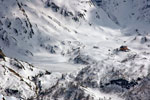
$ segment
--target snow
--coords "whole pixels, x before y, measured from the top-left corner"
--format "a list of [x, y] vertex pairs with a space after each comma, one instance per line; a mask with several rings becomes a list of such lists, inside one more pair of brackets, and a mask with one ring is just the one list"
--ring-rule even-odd
[[93, 95], [94, 99], [95, 100], [102, 100], [100, 99], [104, 100], [102, 99], [107, 100], [123, 100], [125, 99], [121, 98], [114, 94], [105, 94], [99, 91], [99, 90], [88, 88], [84, 88], [87, 93]]
[[[146, 81], [146, 86], [149, 86], [149, 65], [150, 57], [149, 59], [150, 51], [149, 53], [150, 41], [149, 35], [150, 29], [150, 18], [149, 1], [145, 0], [102, 0], [98, 6], [98, 0], [93, 0], [89, 1], [83, 0], [37, 0], [30, 0], [26, 1], [22, 0], [0, 0], [0, 47], [6, 55], [6, 62], [1, 60], [0, 63], [0, 80], [4, 80], [0, 84], [0, 93], [3, 93], [6, 98], [14, 100], [20, 96], [25, 99], [35, 97], [50, 98], [63, 100], [69, 95], [67, 91], [73, 91], [70, 95], [74, 98], [80, 97], [79, 94], [85, 95], [89, 95], [96, 100], [102, 99], [123, 100], [129, 97], [135, 98], [133, 94], [128, 95], [131, 92], [141, 93], [143, 91], [138, 91], [143, 85], [144, 81]], [[110, 84], [112, 80], [123, 79], [129, 82], [137, 81], [137, 85], [133, 86], [129, 89], [125, 89], [118, 85]], [[131, 50], [128, 52], [119, 51], [119, 47], [123, 45], [127, 46]], [[140, 95], [135, 95], [143, 100], [147, 100], [149, 91], [145, 88], [143, 88], [147, 93], [144, 94], [147, 98]], [[19, 90], [17, 95], [6, 93], [6, 89]], [[101, 89], [101, 84], [104, 85], [104, 89]], [[75, 86], [79, 88], [72, 90]], [[137, 80], [141, 77], [141, 81]], [[9, 97], [5, 96], [9, 94]], [[136, 98], [132, 100], [137, 100]], [[2, 98], [1, 94], [0, 98]]]
[[10, 96], [8, 96], [4, 97], [4, 96], [0, 94], [0, 100], [3, 100], [3, 98], [6, 100], [19, 100], [17, 98]]
[[84, 65], [77, 65], [69, 63], [68, 62], [68, 58], [66, 57], [64, 57], [60, 55], [51, 54], [47, 53], [37, 53], [37, 55], [36, 53], [32, 59], [32, 61], [28, 61], [32, 64], [39, 68], [54, 72], [60, 72], [64, 73], [76, 71], [80, 70], [83, 66], [84, 68]]
[[[56, 85], [56, 84], [58, 80], [59, 79], [63, 76], [62, 75], [61, 73], [55, 73], [55, 72], [50, 75], [52, 76], [46, 75], [44, 77], [40, 78], [41, 82], [42, 82], [41, 85], [45, 87], [42, 88], [43, 90], [48, 89], [53, 86]], [[50, 83], [49, 84], [49, 82], [50, 82]]]

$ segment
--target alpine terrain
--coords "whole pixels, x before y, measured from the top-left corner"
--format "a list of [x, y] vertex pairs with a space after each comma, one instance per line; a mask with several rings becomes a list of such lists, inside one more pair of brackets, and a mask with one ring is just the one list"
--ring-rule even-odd
[[0, 100], [150, 100], [150, 0], [0, 0]]

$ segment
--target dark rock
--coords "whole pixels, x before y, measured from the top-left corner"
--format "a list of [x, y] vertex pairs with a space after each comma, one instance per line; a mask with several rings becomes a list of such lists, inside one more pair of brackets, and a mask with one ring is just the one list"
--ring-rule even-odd
[[89, 64], [86, 60], [79, 55], [78, 56], [74, 58], [74, 63], [79, 64]]
[[60, 9], [56, 4], [52, 2], [50, 5], [53, 10], [53, 11], [58, 12], [59, 8]]
[[10, 95], [15, 95], [20, 94], [18, 90], [12, 89], [6, 89], [5, 92]]
[[71, 18], [76, 22], [79, 22], [79, 18], [75, 17]]
[[5, 55], [1, 49], [0, 50], [0, 59], [3, 59], [5, 62]]
[[100, 47], [97, 46], [93, 46], [93, 48], [98, 49]]
[[130, 82], [124, 79], [120, 78], [121, 79], [112, 80], [108, 83], [104, 83], [106, 84], [99, 86], [102, 88], [112, 85], [116, 85], [122, 87], [120, 88], [131, 89], [129, 88], [133, 87], [139, 83], [137, 82], [134, 80], [133, 80]]
[[10, 28], [11, 24], [10, 20], [7, 18], [5, 21], [5, 23], [6, 27]]

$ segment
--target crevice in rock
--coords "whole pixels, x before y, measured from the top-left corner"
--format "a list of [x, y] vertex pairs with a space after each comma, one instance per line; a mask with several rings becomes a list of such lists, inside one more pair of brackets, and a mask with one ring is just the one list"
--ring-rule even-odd
[[[16, 0], [18, 6], [21, 12], [22, 11], [23, 14], [26, 18], [29, 24], [29, 27], [30, 27], [30, 34], [29, 34], [30, 36], [28, 38], [32, 38], [34, 34], [34, 30], [33, 30], [33, 27], [30, 21], [30, 19], [29, 19], [28, 15], [26, 13], [23, 7], [21, 5], [18, 0]], [[26, 24], [28, 28], [28, 25]], [[26, 23], [27, 23], [27, 22]]]

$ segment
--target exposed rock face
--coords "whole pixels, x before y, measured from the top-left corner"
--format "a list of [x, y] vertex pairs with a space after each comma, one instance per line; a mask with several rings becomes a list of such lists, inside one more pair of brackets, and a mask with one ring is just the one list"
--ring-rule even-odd
[[0, 58], [2, 58], [5, 62], [5, 55], [1, 49], [0, 50]]

